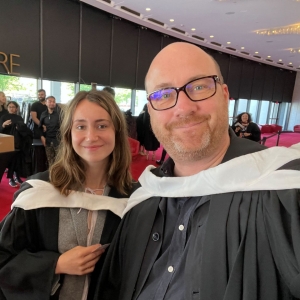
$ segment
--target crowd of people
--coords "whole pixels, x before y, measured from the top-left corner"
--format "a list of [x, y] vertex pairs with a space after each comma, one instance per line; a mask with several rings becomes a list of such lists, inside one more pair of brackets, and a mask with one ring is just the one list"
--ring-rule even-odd
[[[231, 128], [228, 123], [229, 90], [223, 79], [219, 66], [213, 58], [197, 46], [188, 43], [178, 42], [164, 47], [151, 62], [145, 81], [148, 102], [139, 119], [147, 119], [153, 135], [170, 156], [160, 167], [147, 166], [137, 182], [133, 182], [130, 173], [131, 156], [128, 143], [125, 117], [110, 94], [104, 91], [79, 92], [66, 107], [60, 128], [60, 140], [57, 155], [49, 170], [35, 175], [28, 179], [15, 194], [11, 211], [0, 224], [0, 299], [15, 300], [43, 299], [156, 300], [237, 300], [248, 299], [288, 300], [300, 298], [299, 272], [300, 230], [299, 210], [300, 196], [300, 146], [268, 148], [258, 143], [260, 132], [248, 113], [242, 113]], [[141, 143], [147, 151], [154, 151], [155, 147]], [[53, 97], [47, 106], [49, 115], [53, 107]]]

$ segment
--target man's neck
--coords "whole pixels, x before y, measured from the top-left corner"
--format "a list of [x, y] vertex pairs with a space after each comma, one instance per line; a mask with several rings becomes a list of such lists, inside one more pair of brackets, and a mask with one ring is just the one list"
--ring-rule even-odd
[[177, 177], [190, 176], [198, 173], [202, 171], [216, 166], [220, 164], [222, 161], [226, 153], [230, 143], [230, 139], [228, 135], [226, 139], [223, 143], [218, 150], [208, 157], [202, 159], [197, 161], [176, 161], [174, 160], [175, 165], [174, 168], [174, 175]]
[[54, 109], [52, 109], [48, 108], [48, 113], [51, 114], [53, 113]]

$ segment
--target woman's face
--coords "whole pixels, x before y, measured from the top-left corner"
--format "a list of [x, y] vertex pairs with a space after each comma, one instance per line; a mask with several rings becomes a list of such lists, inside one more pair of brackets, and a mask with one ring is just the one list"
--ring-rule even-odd
[[242, 122], [244, 123], [248, 123], [248, 115], [247, 114], [243, 114], [241, 117]]
[[108, 161], [110, 155], [113, 151], [115, 146], [115, 129], [110, 116], [107, 111], [95, 103], [89, 101], [85, 99], [78, 104], [75, 110], [73, 117], [73, 122], [71, 131], [72, 145], [74, 150], [83, 160], [88, 166], [95, 166], [95, 164], [105, 167]]
[[16, 114], [17, 112], [17, 107], [12, 103], [10, 103], [7, 108], [8, 108], [8, 112], [11, 114]]
[[2, 105], [6, 103], [6, 97], [4, 93], [0, 93], [0, 105]]

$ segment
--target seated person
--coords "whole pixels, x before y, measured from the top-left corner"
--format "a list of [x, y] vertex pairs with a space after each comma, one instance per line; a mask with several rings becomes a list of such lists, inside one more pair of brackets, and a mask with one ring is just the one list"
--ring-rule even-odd
[[261, 133], [260, 129], [256, 123], [252, 122], [251, 116], [248, 112], [243, 112], [236, 117], [236, 120], [232, 127], [232, 128], [237, 136], [258, 142], [261, 140]]
[[[8, 110], [8, 113], [3, 115], [0, 119], [0, 133], [6, 134], [9, 135], [14, 135], [15, 137], [15, 148], [18, 149], [20, 145], [16, 139], [15, 131], [18, 122], [24, 123], [24, 121], [22, 117], [16, 114], [19, 106], [17, 102], [13, 101], [9, 101], [7, 106]], [[14, 160], [9, 164], [8, 168], [7, 177], [9, 180], [9, 185], [12, 187], [16, 187], [23, 182], [20, 177], [19, 174], [19, 170], [21, 163], [21, 154], [19, 151], [16, 155]]]

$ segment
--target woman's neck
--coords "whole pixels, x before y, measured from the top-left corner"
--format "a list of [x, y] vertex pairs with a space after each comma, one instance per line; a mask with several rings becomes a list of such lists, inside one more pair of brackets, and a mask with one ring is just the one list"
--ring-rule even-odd
[[85, 187], [92, 189], [99, 189], [104, 188], [107, 182], [107, 179], [106, 168], [97, 166], [95, 167], [88, 167], [86, 172], [86, 176]]

